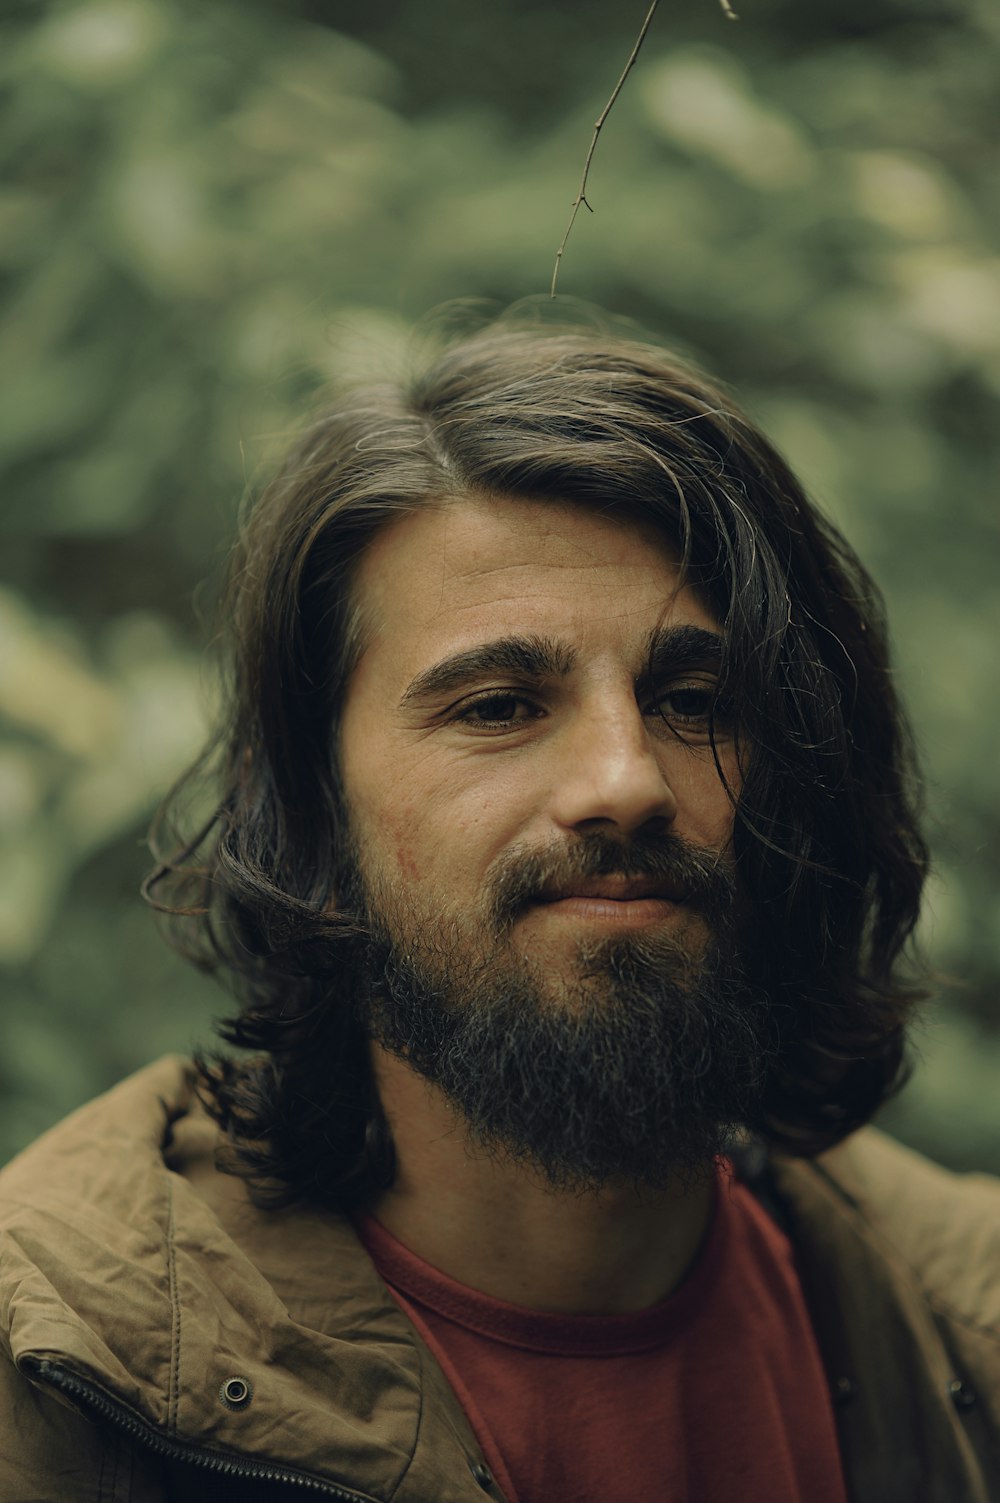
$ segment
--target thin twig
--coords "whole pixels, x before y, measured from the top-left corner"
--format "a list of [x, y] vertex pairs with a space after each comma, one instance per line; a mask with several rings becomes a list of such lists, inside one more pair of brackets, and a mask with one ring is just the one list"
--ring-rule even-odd
[[[600, 133], [611, 110], [615, 103], [628, 75], [636, 61], [660, 0], [652, 0], [651, 4], [624, 69], [616, 84], [609, 100], [596, 123], [585, 161], [579, 192], [572, 205], [569, 221], [556, 255], [550, 287], [550, 299], [555, 299], [561, 260], [580, 208], [583, 204], [593, 213], [592, 207], [586, 197], [586, 190], [589, 172]], [[733, 21], [739, 19], [729, 0], [720, 0], [720, 6], [725, 16]]]
[[603, 111], [596, 122], [584, 166], [579, 192], [572, 206], [570, 219], [556, 255], [549, 296], [555, 298], [561, 259], [563, 255], [580, 207], [584, 205], [593, 213], [592, 207], [586, 197], [588, 175], [600, 133], [607, 118], [619, 95], [627, 77], [635, 63], [660, 0], [652, 1], [628, 60]]

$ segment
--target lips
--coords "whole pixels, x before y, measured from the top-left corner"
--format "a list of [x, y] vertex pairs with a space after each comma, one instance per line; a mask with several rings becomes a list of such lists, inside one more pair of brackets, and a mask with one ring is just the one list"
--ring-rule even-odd
[[604, 900], [624, 903], [634, 901], [656, 899], [678, 903], [686, 901], [680, 889], [661, 878], [646, 876], [625, 877], [621, 875], [611, 874], [589, 878], [575, 878], [565, 884], [552, 884], [542, 889], [538, 896], [539, 901], [549, 903], [575, 898]]

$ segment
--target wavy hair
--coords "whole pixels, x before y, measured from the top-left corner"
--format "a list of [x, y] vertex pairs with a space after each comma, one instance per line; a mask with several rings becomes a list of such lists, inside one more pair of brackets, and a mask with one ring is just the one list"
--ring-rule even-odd
[[[655, 523], [680, 551], [684, 570], [724, 629], [723, 688], [739, 727], [742, 785], [734, 804], [734, 848], [743, 886], [753, 897], [756, 977], [769, 991], [780, 1019], [780, 1049], [753, 1129], [788, 1152], [813, 1155], [864, 1123], [904, 1079], [906, 1023], [920, 994], [905, 976], [901, 958], [916, 921], [928, 858], [918, 825], [920, 789], [911, 736], [895, 692], [881, 595], [847, 542], [811, 503], [781, 457], [721, 388], [660, 347], [599, 332], [499, 326], [451, 342], [405, 383], [358, 386], [313, 420], [240, 525], [222, 614], [226, 675], [223, 715], [211, 747], [171, 793], [153, 828], [154, 867], [143, 889], [155, 907], [173, 915], [171, 937], [187, 957], [231, 982], [240, 1007], [219, 1029], [225, 1042], [252, 1052], [199, 1058], [203, 1092], [226, 1137], [220, 1166], [246, 1177], [263, 1204], [304, 1198], [348, 1210], [393, 1180], [393, 1146], [375, 1093], [356, 990], [359, 927], [337, 904], [345, 851], [344, 802], [332, 749], [346, 685], [365, 642], [351, 584], [357, 563], [376, 532], [417, 507], [468, 494], [553, 499], [637, 513]], [[201, 829], [183, 832], [186, 789], [204, 773], [216, 780], [214, 813]]]

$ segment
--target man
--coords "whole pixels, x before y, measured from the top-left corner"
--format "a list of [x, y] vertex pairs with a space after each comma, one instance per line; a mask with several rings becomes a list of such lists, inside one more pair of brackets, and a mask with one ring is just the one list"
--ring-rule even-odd
[[175, 913], [191, 957], [228, 974], [241, 1001], [223, 1036], [249, 1055], [154, 1065], [47, 1136], [3, 1175], [1, 1497], [14, 1500], [295, 1499], [600, 1503], [644, 1497], [700, 1503], [975, 1503], [1000, 1497], [1000, 1195], [994, 1182], [951, 1177], [863, 1126], [901, 1079], [905, 1028], [917, 995], [898, 970], [926, 874], [909, 737], [893, 689], [877, 592], [847, 545], [814, 510], [779, 457], [718, 389], [659, 350], [597, 334], [500, 328], [453, 345], [405, 389], [362, 388], [315, 421], [245, 524], [227, 598], [231, 691], [211, 770], [222, 792], [210, 823], [168, 848], [148, 886], [155, 903]]

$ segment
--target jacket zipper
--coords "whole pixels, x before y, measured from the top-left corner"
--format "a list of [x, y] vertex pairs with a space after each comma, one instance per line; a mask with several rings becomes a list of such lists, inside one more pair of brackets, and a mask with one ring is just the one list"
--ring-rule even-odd
[[110, 1398], [101, 1388], [45, 1359], [24, 1358], [21, 1366], [42, 1382], [76, 1400], [157, 1455], [170, 1459], [187, 1462], [226, 1477], [285, 1484], [348, 1503], [374, 1503], [368, 1495], [348, 1490], [305, 1473], [231, 1453], [225, 1454], [211, 1452], [192, 1443], [172, 1440]]

